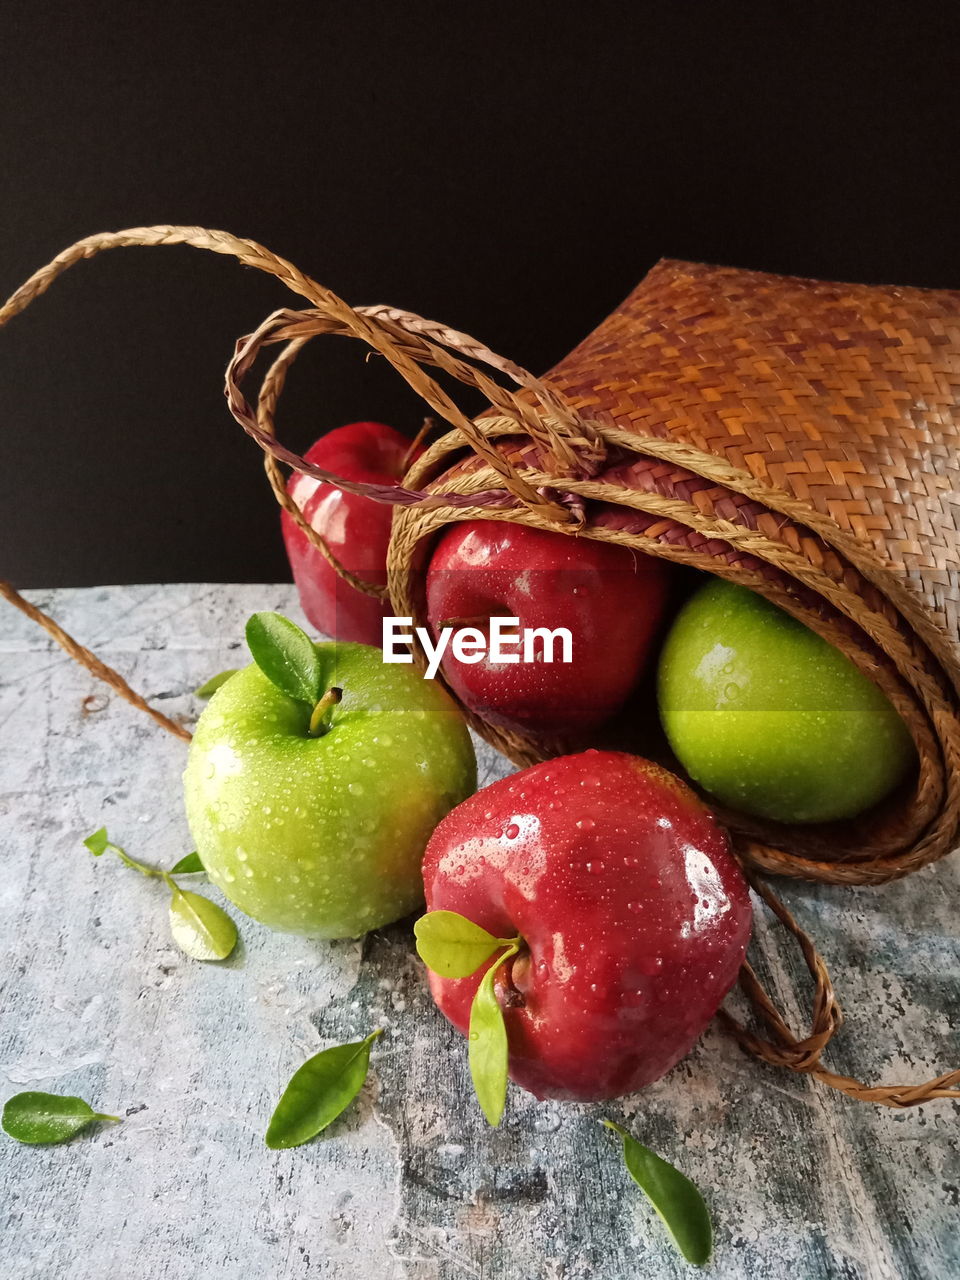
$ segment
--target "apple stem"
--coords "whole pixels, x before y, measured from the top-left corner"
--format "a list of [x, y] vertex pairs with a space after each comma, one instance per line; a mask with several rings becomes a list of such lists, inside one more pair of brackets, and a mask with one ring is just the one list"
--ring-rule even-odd
[[422, 427], [411, 442], [400, 464], [400, 478], [404, 476], [409, 468], [411, 460], [427, 434], [436, 426], [434, 418], [427, 416], [424, 420]]
[[332, 687], [327, 690], [316, 704], [311, 715], [308, 731], [309, 735], [315, 737], [323, 736], [329, 729], [329, 717], [333, 709], [342, 699], [342, 689], [338, 687]]

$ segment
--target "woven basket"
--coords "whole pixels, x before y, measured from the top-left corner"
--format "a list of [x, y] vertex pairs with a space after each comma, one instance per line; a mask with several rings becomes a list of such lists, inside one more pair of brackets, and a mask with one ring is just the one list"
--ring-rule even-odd
[[[109, 248], [185, 244], [230, 256], [277, 277], [310, 303], [306, 310], [279, 310], [239, 343], [226, 375], [227, 405], [260, 447], [274, 494], [322, 553], [358, 589], [383, 597], [385, 590], [348, 575], [289, 498], [280, 464], [396, 507], [387, 588], [394, 611], [424, 624], [424, 569], [432, 540], [448, 523], [471, 518], [506, 520], [631, 547], [747, 585], [791, 613], [843, 652], [887, 694], [911, 730], [920, 761], [914, 780], [877, 811], [853, 822], [816, 827], [777, 826], [722, 810], [754, 889], [801, 948], [815, 986], [810, 1032], [793, 1033], [747, 963], [739, 981], [769, 1040], [722, 1011], [723, 1022], [749, 1051], [768, 1062], [809, 1074], [857, 1099], [901, 1107], [960, 1094], [960, 1070], [917, 1085], [867, 1085], [824, 1068], [820, 1056], [842, 1019], [825, 965], [812, 942], [756, 871], [852, 885], [899, 878], [944, 855], [957, 844], [960, 819], [960, 665], [957, 514], [960, 509], [960, 293], [833, 284], [669, 261], [659, 263], [618, 309], [541, 380], [466, 335], [388, 306], [356, 308], [257, 243], [197, 227], [154, 226], [97, 235], [79, 241], [30, 278], [0, 309], [0, 328], [72, 266]], [[359, 338], [387, 360], [453, 429], [424, 453], [399, 488], [348, 483], [287, 450], [276, 438], [274, 416], [290, 365], [308, 340], [324, 333]], [[0, 593], [35, 620], [90, 671], [172, 733], [189, 739], [189, 730], [160, 712], [6, 582]], [[466, 713], [482, 735], [522, 766], [582, 743], [538, 740], [499, 730]], [[492, 408], [471, 420], [429, 372], [432, 367], [482, 392]], [[252, 406], [241, 388], [262, 348], [283, 343]], [[488, 366], [518, 386], [513, 392], [487, 372]]]
[[[748, 860], [764, 870], [835, 882], [874, 883], [905, 875], [955, 847], [960, 811], [958, 590], [960, 493], [960, 293], [839, 285], [667, 261], [661, 262], [615, 312], [543, 379], [586, 428], [586, 447], [572, 466], [545, 443], [518, 437], [516, 421], [490, 414], [480, 425], [532, 488], [572, 495], [582, 503], [580, 523], [565, 526], [520, 502], [507, 510], [402, 507], [395, 517], [389, 582], [395, 611], [423, 621], [422, 574], [415, 571], [432, 536], [450, 520], [482, 516], [571, 531], [707, 570], [766, 595], [847, 654], [890, 698], [912, 731], [920, 761], [916, 781], [874, 815], [829, 827], [784, 827], [722, 811]], [[462, 461], [463, 438], [455, 431], [432, 447], [407, 478], [408, 487], [436, 493], [490, 488], [498, 479], [488, 462], [474, 455]], [[544, 743], [470, 719], [474, 727], [518, 764], [527, 764], [577, 743]]]

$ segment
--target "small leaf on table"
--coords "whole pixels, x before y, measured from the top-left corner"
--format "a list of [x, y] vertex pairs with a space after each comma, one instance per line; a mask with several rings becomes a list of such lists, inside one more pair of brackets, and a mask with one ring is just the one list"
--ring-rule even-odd
[[251, 616], [246, 626], [246, 640], [255, 663], [274, 685], [292, 699], [307, 703], [312, 707], [319, 700], [321, 692], [321, 659], [316, 646], [304, 632], [291, 621], [278, 613], [260, 612]]
[[67, 1141], [95, 1121], [119, 1122], [119, 1117], [97, 1113], [83, 1100], [78, 1097], [31, 1091], [15, 1095], [6, 1102], [2, 1116], [2, 1127], [7, 1134], [25, 1144], [59, 1144]]
[[170, 881], [172, 892], [169, 913], [171, 932], [176, 943], [184, 953], [193, 958], [204, 961], [222, 960], [230, 955], [237, 943], [237, 930], [233, 920], [221, 907], [202, 895], [180, 889]]
[[414, 929], [418, 954], [430, 970], [445, 978], [462, 978], [474, 973], [499, 949], [512, 945], [516, 940], [497, 938], [462, 915], [452, 911], [439, 910], [429, 912], [416, 921]]
[[200, 858], [198, 853], [194, 851], [181, 859], [169, 872], [170, 875], [204, 873], [205, 869]]
[[194, 696], [204, 700], [208, 699], [224, 684], [236, 673], [237, 669], [227, 669], [213, 676], [195, 690]]
[[360, 1091], [368, 1073], [371, 1045], [383, 1032], [378, 1029], [361, 1041], [332, 1047], [321, 1051], [309, 1059], [295, 1072], [278, 1103], [269, 1123], [265, 1138], [266, 1145], [272, 1149], [288, 1149], [308, 1142], [338, 1117]]
[[109, 841], [106, 828], [102, 827], [83, 840], [83, 842], [86, 848], [95, 856], [101, 856], [106, 850], [109, 844]]
[[603, 1120], [606, 1126], [622, 1137], [624, 1160], [628, 1171], [633, 1179], [650, 1200], [683, 1257], [694, 1265], [704, 1265], [710, 1257], [712, 1246], [712, 1227], [708, 1210], [701, 1194], [691, 1181], [673, 1166], [637, 1141], [621, 1126], [609, 1120]]

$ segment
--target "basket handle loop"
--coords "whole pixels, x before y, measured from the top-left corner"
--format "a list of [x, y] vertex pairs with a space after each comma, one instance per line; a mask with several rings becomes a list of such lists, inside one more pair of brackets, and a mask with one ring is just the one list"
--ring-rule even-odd
[[844, 1020], [825, 962], [810, 937], [764, 879], [745, 865], [744, 872], [753, 890], [763, 901], [783, 927], [796, 939], [814, 984], [810, 1032], [804, 1037], [797, 1036], [789, 1027], [749, 963], [745, 962], [740, 973], [739, 985], [756, 1015], [771, 1033], [768, 1039], [750, 1030], [728, 1010], [722, 1008], [718, 1014], [721, 1025], [753, 1056], [772, 1065], [812, 1076], [822, 1083], [856, 1100], [902, 1109], [942, 1098], [960, 1098], [960, 1069], [914, 1085], [868, 1085], [852, 1077], [831, 1071], [820, 1062], [823, 1051]]
[[[587, 475], [596, 469], [605, 449], [594, 429], [574, 416], [553, 391], [517, 367], [489, 353], [497, 366], [538, 394], [539, 411], [475, 366], [421, 335], [440, 327], [412, 314], [381, 307], [350, 309], [357, 324], [345, 324], [325, 307], [299, 311], [283, 309], [272, 314], [252, 333], [240, 339], [226, 372], [225, 393], [232, 416], [265, 452], [299, 472], [391, 505], [497, 507], [521, 504], [552, 525], [567, 525], [579, 519], [575, 512], [542, 490], [535, 490], [516, 467], [488, 439], [420, 365], [433, 365], [480, 391], [522, 433], [536, 440], [548, 454], [558, 475]], [[278, 444], [273, 422], [251, 408], [241, 386], [263, 347], [282, 342], [302, 344], [319, 333], [359, 337], [384, 356], [435, 412], [450, 422], [473, 450], [502, 478], [506, 491], [490, 490], [470, 495], [447, 493], [441, 495], [419, 490], [343, 481]], [[443, 330], [446, 341], [459, 341], [470, 354], [488, 351], [466, 335]]]

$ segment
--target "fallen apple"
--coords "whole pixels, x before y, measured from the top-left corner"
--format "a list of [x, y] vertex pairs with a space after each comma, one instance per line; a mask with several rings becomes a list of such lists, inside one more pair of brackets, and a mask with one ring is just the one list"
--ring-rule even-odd
[[570, 661], [562, 661], [561, 647], [538, 643], [534, 661], [498, 662], [484, 654], [470, 663], [448, 653], [441, 664], [445, 679], [467, 707], [491, 723], [516, 730], [549, 733], [579, 732], [602, 724], [615, 714], [636, 684], [650, 656], [667, 597], [669, 568], [664, 561], [599, 541], [529, 528], [512, 522], [472, 521], [452, 525], [439, 539], [428, 568], [426, 587], [428, 620], [435, 639], [446, 625], [488, 630], [491, 617], [516, 617], [522, 630], [566, 628], [570, 634]]
[[[292, 474], [287, 490], [313, 529], [320, 533], [339, 562], [357, 577], [376, 585], [386, 584], [386, 559], [391, 527], [392, 508], [363, 496], [349, 493], [300, 473]], [[286, 550], [304, 614], [320, 633], [339, 639], [375, 645], [381, 644], [381, 620], [389, 611], [389, 604], [363, 593], [344, 581], [286, 511], [280, 512]], [[404, 435], [389, 426], [375, 422], [355, 422], [334, 430], [317, 440], [305, 455], [305, 459], [346, 480], [385, 485], [399, 485], [407, 466], [419, 452]]]
[[[647, 761], [624, 753], [590, 751], [547, 761], [495, 783], [464, 801], [441, 822], [429, 843], [422, 867], [428, 911], [461, 915], [507, 947], [492, 988], [507, 1028], [510, 1078], [539, 1097], [596, 1100], [628, 1094], [661, 1077], [692, 1047], [736, 978], [749, 938], [752, 915], [748, 890], [725, 835], [703, 804], [674, 775]], [[466, 978], [430, 973], [430, 988], [442, 1013], [465, 1034], [487, 962]]]
[[[469, 734], [451, 699], [437, 684], [423, 680], [411, 667], [383, 665], [379, 649], [350, 643], [314, 643], [279, 615], [255, 615], [248, 627], [248, 639], [258, 618], [261, 632], [256, 663], [239, 671], [217, 690], [197, 723], [183, 779], [187, 818], [203, 867], [226, 896], [246, 914], [276, 930], [329, 938], [353, 937], [409, 914], [422, 900], [421, 858], [436, 823], [476, 786], [476, 762]], [[273, 661], [263, 635], [274, 644]]]
[[777, 606], [744, 587], [713, 578], [685, 604], [666, 638], [658, 671], [660, 716], [672, 748], [691, 778], [726, 805], [749, 814], [787, 823], [812, 823], [853, 818], [879, 802], [903, 779], [915, 762], [915, 749], [905, 724], [884, 694], [842, 653]]

